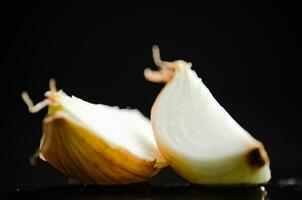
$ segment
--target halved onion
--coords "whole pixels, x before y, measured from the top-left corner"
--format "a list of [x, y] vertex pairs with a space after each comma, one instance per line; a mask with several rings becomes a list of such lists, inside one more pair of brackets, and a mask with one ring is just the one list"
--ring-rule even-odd
[[89, 103], [73, 96], [69, 97], [62, 91], [56, 91], [53, 80], [50, 83], [50, 91], [46, 92], [46, 99], [38, 104], [34, 106], [26, 92], [22, 93], [22, 97], [29, 107], [29, 111], [34, 113], [40, 111], [44, 106], [49, 106], [49, 111], [43, 122], [43, 134], [40, 145], [39, 154], [42, 159], [48, 162], [66, 175], [86, 183], [103, 184], [126, 184], [146, 181], [155, 175], [166, 164], [157, 147], [149, 120], [144, 117], [138, 110], [122, 109], [105, 105]]
[[271, 176], [269, 165], [269, 159], [262, 143], [258, 141], [239, 125], [215, 99], [199, 77], [191, 68], [191, 64], [181, 60], [170, 62], [161, 61], [158, 46], [153, 46], [153, 54], [155, 62], [160, 69], [159, 71], [145, 70], [145, 76], [147, 80], [154, 82], [163, 82], [167, 83], [158, 96], [152, 108], [151, 115], [151, 122], [157, 143], [162, 154], [170, 165], [181, 175], [190, 182], [198, 184], [213, 185], [246, 184], [260, 184], [268, 182]]

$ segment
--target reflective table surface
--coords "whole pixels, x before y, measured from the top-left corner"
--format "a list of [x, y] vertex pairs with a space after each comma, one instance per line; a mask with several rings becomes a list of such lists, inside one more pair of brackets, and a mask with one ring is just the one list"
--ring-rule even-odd
[[22, 199], [26, 198], [33, 199], [76, 199], [80, 200], [84, 199], [91, 200], [107, 199], [105, 200], [118, 199], [130, 199], [151, 200], [159, 199], [184, 199], [189, 200], [198, 199], [211, 200], [226, 199], [257, 200], [268, 199], [272, 200], [283, 199], [302, 199], [302, 180], [293, 178], [289, 178], [276, 181], [264, 186], [242, 187], [231, 187], [225, 188], [198, 186], [185, 183], [166, 183], [161, 185], [148, 183], [116, 186], [108, 186], [86, 185], [78, 183], [73, 183], [64, 185], [48, 186], [37, 185], [31, 186], [22, 186], [8, 187], [1, 190], [1, 199]]

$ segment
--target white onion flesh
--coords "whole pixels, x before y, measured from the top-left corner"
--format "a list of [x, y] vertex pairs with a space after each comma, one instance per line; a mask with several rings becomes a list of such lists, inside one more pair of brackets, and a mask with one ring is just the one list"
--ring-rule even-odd
[[[174, 76], [166, 85], [157, 98], [153, 106], [151, 116], [151, 120], [156, 140], [162, 153], [170, 165], [185, 178], [193, 183], [214, 185], [219, 184], [257, 184], [269, 182], [270, 177], [269, 160], [262, 144], [254, 138], [235, 121], [215, 99], [202, 81], [191, 68], [190, 64], [183, 61], [176, 61], [170, 64], [176, 66], [174, 69]], [[256, 166], [249, 162], [251, 156], [256, 156]], [[156, 73], [149, 70], [146, 74], [146, 78], [150, 80], [147, 74]], [[262, 159], [263, 163], [257, 164], [257, 159]], [[256, 155], [248, 155], [252, 150]]]
[[136, 109], [122, 109], [101, 104], [92, 104], [73, 96], [71, 98], [61, 91], [58, 91], [59, 98], [64, 112], [68, 113], [78, 123], [90, 130], [96, 134], [113, 147], [126, 149], [135, 155], [147, 161], [162, 160], [162, 158], [158, 150], [152, 131], [150, 121], [145, 117]]

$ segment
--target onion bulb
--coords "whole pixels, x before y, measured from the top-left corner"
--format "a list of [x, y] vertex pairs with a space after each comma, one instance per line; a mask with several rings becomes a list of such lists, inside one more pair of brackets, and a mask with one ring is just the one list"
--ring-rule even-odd
[[118, 184], [126, 184], [146, 181], [155, 175], [166, 163], [159, 151], [152, 132], [150, 121], [143, 116], [138, 110], [132, 109], [121, 109], [100, 104], [92, 104], [73, 96], [71, 97], [67, 95], [62, 91], [57, 91], [55, 87], [54, 81], [50, 81], [50, 91], [46, 92], [46, 99], [38, 104], [34, 105], [25, 91], [22, 94], [23, 99], [28, 106], [30, 112], [35, 113], [42, 109], [43, 107], [48, 106], [48, 113], [43, 121], [43, 135], [40, 143], [39, 154], [40, 158], [46, 161], [68, 176], [87, 183], [107, 185]]
[[171, 62], [161, 61], [158, 46], [153, 46], [153, 55], [155, 63], [159, 68], [159, 71], [153, 71], [147, 68], [144, 72], [146, 79], [153, 82], [162, 82], [166, 83], [165, 87], [161, 91], [152, 107], [151, 114], [151, 122], [156, 141], [162, 154], [167, 161], [179, 174], [192, 183], [206, 185], [219, 185], [262, 184], [268, 182], [271, 177], [269, 165], [269, 158], [262, 143], [254, 138], [234, 120], [222, 106], [217, 102], [203, 82], [191, 68], [191, 64], [181, 60]]

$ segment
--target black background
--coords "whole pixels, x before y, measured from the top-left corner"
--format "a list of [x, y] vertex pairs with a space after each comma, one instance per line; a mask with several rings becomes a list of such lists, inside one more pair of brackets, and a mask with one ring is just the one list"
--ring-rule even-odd
[[[193, 2], [165, 4], [153, 1], [149, 3], [121, 3], [117, 1], [110, 3], [99, 2], [95, 3], [73, 3], [67, 4], [50, 2], [41, 4], [15, 3], [1, 6], [1, 41], [2, 54], [1, 69], [1, 119], [0, 168], [1, 186], [8, 185], [36, 183], [49, 184], [66, 182], [67, 178], [45, 162], [40, 161], [36, 167], [29, 166], [29, 157], [35, 152], [41, 137], [41, 122], [46, 110], [34, 115], [28, 113], [25, 104], [21, 101], [20, 94], [22, 90], [28, 90], [35, 102], [42, 100], [44, 92], [48, 89], [48, 80], [53, 77], [57, 80], [57, 85], [67, 93], [77, 96], [91, 102], [112, 105], [138, 107], [147, 117], [154, 100], [163, 85], [150, 83], [145, 80], [142, 72], [145, 67], [154, 67], [151, 54], [151, 46], [156, 43], [160, 46], [163, 58], [167, 60], [182, 59], [193, 62], [193, 68], [203, 80], [216, 98], [236, 120], [254, 136], [264, 143], [271, 159], [272, 176], [275, 180], [281, 177], [302, 176], [301, 141], [301, 122], [299, 98], [301, 75], [297, 72], [301, 64], [301, 54], [298, 42], [300, 34], [298, 30], [301, 25], [299, 18], [300, 12], [296, 4], [283, 2], [280, 6], [273, 3], [249, 5], [220, 3], [205, 5]], [[177, 175], [169, 170], [164, 170], [158, 177], [162, 179], [177, 179]]]

